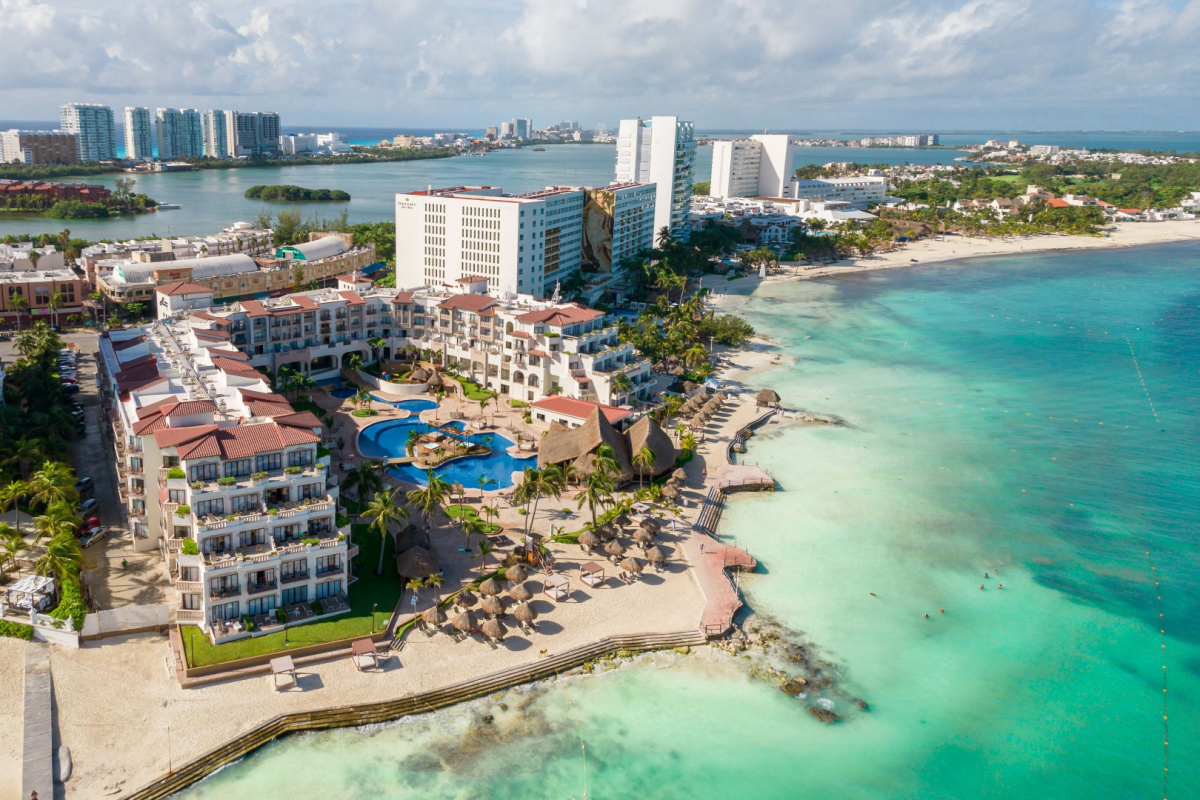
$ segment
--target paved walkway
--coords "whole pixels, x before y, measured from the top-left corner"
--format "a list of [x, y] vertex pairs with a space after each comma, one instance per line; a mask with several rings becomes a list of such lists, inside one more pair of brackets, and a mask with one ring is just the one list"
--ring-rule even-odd
[[29, 798], [35, 790], [39, 798], [53, 798], [53, 731], [51, 697], [52, 690], [49, 645], [31, 644], [25, 648], [24, 739], [22, 778], [22, 798]]

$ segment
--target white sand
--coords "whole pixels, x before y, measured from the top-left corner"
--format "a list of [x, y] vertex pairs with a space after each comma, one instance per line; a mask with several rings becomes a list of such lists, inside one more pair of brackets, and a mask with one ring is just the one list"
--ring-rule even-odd
[[[828, 265], [796, 266], [785, 265], [780, 274], [768, 277], [766, 281], [813, 279], [873, 270], [903, 267], [976, 257], [1076, 249], [1094, 249], [1136, 246], [1188, 240], [1200, 240], [1200, 220], [1148, 223], [1118, 223], [1107, 236], [1056, 235], [1052, 234], [1001, 239], [949, 236], [944, 239], [933, 238], [905, 244], [894, 251], [873, 255], [866, 258], [837, 262]], [[715, 285], [718, 292], [744, 295], [763, 281], [753, 276]], [[710, 302], [720, 306], [721, 298], [717, 297]]]
[[0, 798], [18, 798], [21, 793], [23, 734], [24, 681], [24, 653], [27, 645], [24, 641], [0, 636]]

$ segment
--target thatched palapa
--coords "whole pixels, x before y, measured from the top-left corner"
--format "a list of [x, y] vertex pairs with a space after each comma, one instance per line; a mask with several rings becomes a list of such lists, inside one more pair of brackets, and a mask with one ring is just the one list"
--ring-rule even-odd
[[778, 393], [771, 389], [765, 388], [758, 393], [756, 397], [756, 406], [762, 406], [777, 405], [781, 399]]
[[397, 573], [402, 577], [413, 578], [423, 578], [439, 573], [439, 568], [437, 560], [433, 553], [423, 547], [416, 546], [410, 548], [397, 557], [396, 562]]
[[630, 457], [629, 444], [624, 436], [615, 430], [597, 406], [580, 427], [573, 429], [552, 428], [541, 440], [538, 455], [538, 468], [553, 464], [572, 463], [582, 476], [594, 472], [597, 452], [602, 444], [607, 444], [612, 448], [617, 468], [617, 479], [620, 483], [628, 480], [634, 475]]
[[422, 620], [428, 625], [437, 626], [445, 622], [447, 617], [442, 609], [436, 605], [424, 610], [421, 614]]
[[654, 463], [650, 473], [650, 477], [656, 476], [672, 468], [676, 462], [675, 448], [670, 438], [650, 416], [646, 415], [633, 424], [628, 431], [630, 454], [638, 454], [644, 447], [649, 448], [654, 455]]

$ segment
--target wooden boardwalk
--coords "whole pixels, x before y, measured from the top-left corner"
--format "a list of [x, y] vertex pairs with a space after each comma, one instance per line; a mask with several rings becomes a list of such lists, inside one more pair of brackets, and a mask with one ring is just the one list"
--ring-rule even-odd
[[25, 650], [24, 739], [22, 778], [22, 798], [29, 798], [35, 790], [38, 797], [48, 800], [54, 797], [53, 776], [53, 760], [52, 687], [49, 645], [30, 643]]

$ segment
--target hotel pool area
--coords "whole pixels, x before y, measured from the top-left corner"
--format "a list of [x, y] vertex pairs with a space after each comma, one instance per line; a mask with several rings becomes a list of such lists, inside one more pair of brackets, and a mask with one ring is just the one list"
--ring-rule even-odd
[[[536, 466], [536, 459], [532, 457], [517, 459], [509, 455], [507, 450], [514, 445], [513, 441], [498, 433], [484, 432], [469, 435], [470, 441], [489, 445], [493, 450], [488, 454], [461, 457], [437, 467], [436, 473], [446, 481], [462, 483], [467, 488], [479, 488], [479, 477], [485, 474], [489, 480], [488, 490], [507, 488], [513, 486], [512, 473], [521, 471], [526, 466]], [[369, 425], [360, 432], [358, 438], [358, 451], [365, 458], [392, 458], [405, 456], [409, 433], [414, 429], [424, 433], [433, 429], [431, 425], [414, 418], [400, 420], [389, 420]], [[404, 463], [388, 471], [399, 479], [425, 486], [426, 471]], [[416, 403], [427, 403], [428, 409], [436, 406], [433, 401], [417, 400], [396, 404], [411, 410]], [[455, 421], [447, 424], [461, 430], [464, 423]]]
[[[389, 405], [395, 408], [407, 410], [415, 415], [423, 411], [432, 409], [437, 406], [436, 401], [423, 398], [415, 398], [395, 401], [372, 393], [371, 397], [375, 401]], [[330, 391], [330, 396], [339, 399], [346, 399], [354, 397], [359, 389], [349, 386], [344, 386]]]

